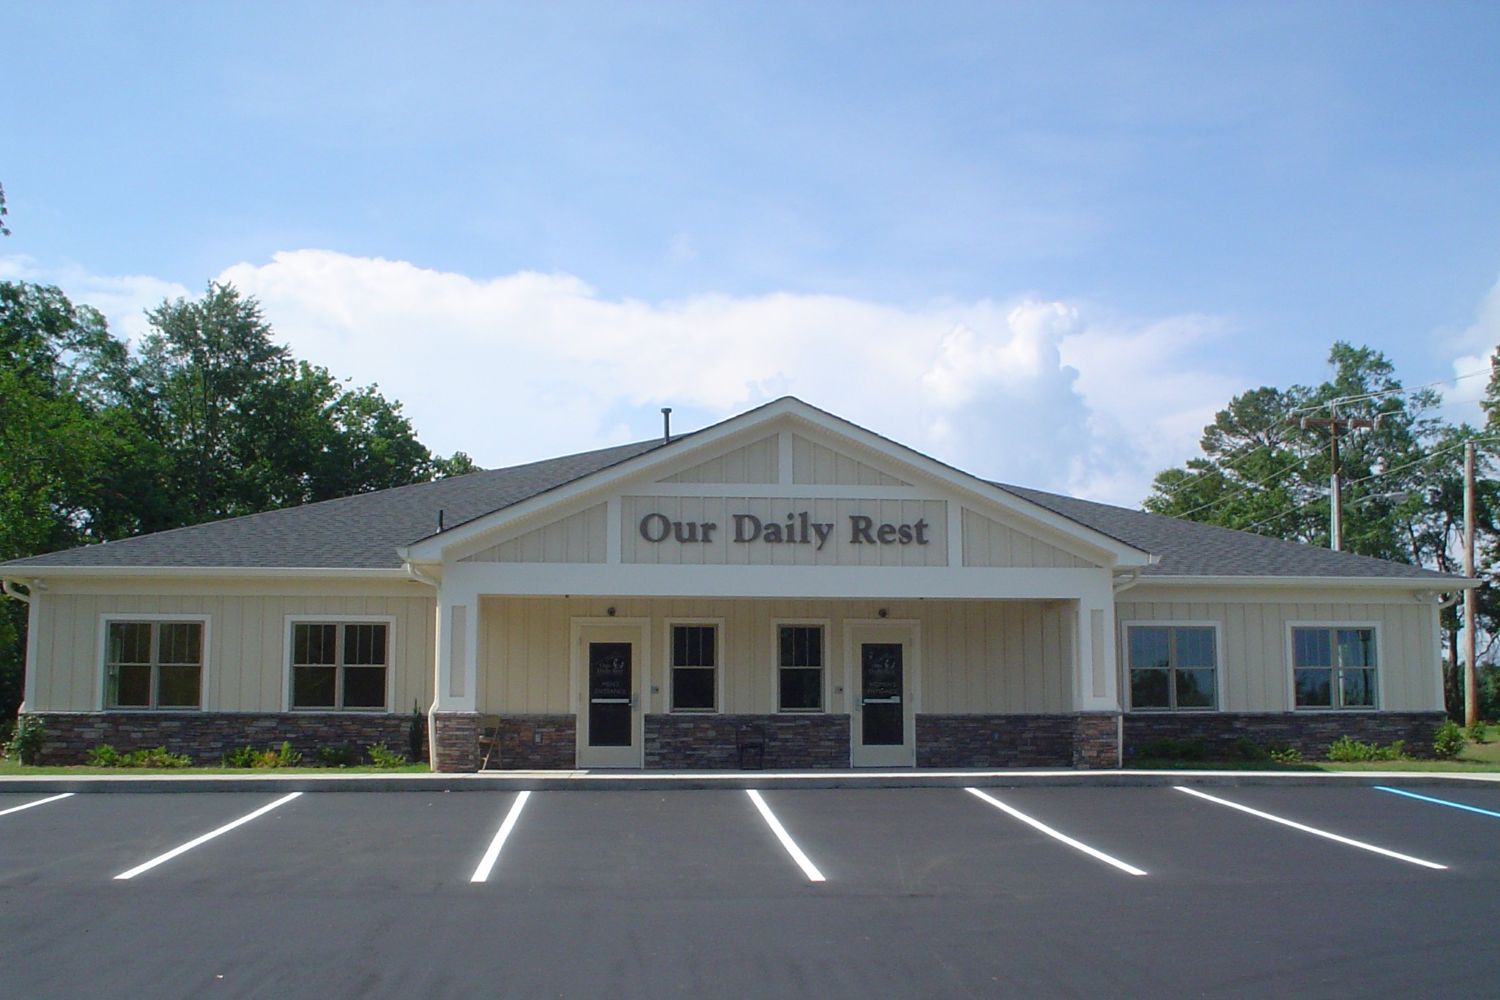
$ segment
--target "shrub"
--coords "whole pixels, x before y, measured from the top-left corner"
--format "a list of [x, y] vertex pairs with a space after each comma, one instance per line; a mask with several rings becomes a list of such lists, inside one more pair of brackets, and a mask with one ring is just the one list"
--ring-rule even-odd
[[422, 758], [422, 747], [426, 728], [425, 721], [420, 711], [419, 704], [414, 702], [412, 715], [408, 728], [408, 752], [411, 760], [416, 761]]
[[296, 766], [301, 760], [302, 754], [291, 747], [289, 741], [285, 741], [278, 747], [269, 747], [263, 751], [258, 751], [249, 745], [228, 751], [223, 755], [223, 766], [230, 768], [261, 768], [270, 769]]
[[1433, 746], [1433, 754], [1440, 759], [1451, 759], [1457, 756], [1463, 749], [1466, 741], [1463, 730], [1451, 720], [1446, 720], [1434, 731]]
[[1271, 759], [1275, 762], [1281, 764], [1300, 764], [1303, 760], [1301, 752], [1295, 747], [1287, 745], [1271, 747], [1268, 752]]
[[1243, 736], [1236, 739], [1229, 749], [1228, 755], [1231, 759], [1247, 761], [1267, 760], [1270, 755], [1267, 749], [1248, 737]]
[[117, 767], [122, 766], [123, 755], [117, 752], [111, 744], [100, 744], [87, 752], [86, 762], [89, 766], [104, 767]]
[[397, 768], [407, 764], [409, 759], [404, 755], [390, 751], [384, 743], [379, 743], [368, 746], [367, 751], [371, 763], [378, 768]]
[[351, 748], [346, 746], [332, 746], [324, 745], [317, 748], [315, 752], [317, 762], [320, 766], [332, 768], [342, 768], [351, 766], [358, 763], [357, 753]]
[[1465, 735], [1469, 742], [1479, 743], [1483, 743], [1487, 742], [1487, 726], [1485, 722], [1481, 720], [1476, 720], [1473, 725], [1466, 728]]
[[1398, 760], [1404, 757], [1404, 741], [1397, 740], [1388, 745], [1361, 742], [1346, 735], [1340, 737], [1329, 746], [1328, 759], [1337, 762], [1353, 762]]
[[5, 755], [25, 765], [34, 764], [42, 746], [45, 733], [40, 720], [33, 716], [23, 715], [17, 719], [10, 737], [5, 746]]
[[164, 746], [135, 750], [122, 754], [109, 744], [101, 744], [88, 751], [87, 762], [90, 766], [125, 768], [181, 768], [191, 766], [191, 758], [185, 754], [175, 754], [168, 752]]

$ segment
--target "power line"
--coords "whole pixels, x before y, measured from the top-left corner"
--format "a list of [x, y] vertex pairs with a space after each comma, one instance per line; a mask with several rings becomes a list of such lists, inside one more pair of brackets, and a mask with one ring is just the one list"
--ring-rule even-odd
[[1408, 388], [1401, 387], [1341, 397], [1297, 408], [1290, 411], [1291, 415], [1357, 402], [1381, 398], [1393, 395], [1408, 395], [1425, 389], [1457, 383], [1464, 380], [1482, 375], [1489, 374], [1490, 369], [1482, 369]]

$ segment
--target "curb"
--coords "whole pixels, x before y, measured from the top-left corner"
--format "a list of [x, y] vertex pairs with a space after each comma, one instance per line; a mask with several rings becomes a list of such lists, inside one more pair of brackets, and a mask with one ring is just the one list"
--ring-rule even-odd
[[1500, 773], [1466, 774], [1435, 772], [1323, 772], [1313, 773], [1193, 771], [972, 771], [914, 772], [692, 772], [599, 774], [583, 771], [499, 772], [456, 774], [285, 776], [246, 775], [180, 776], [151, 775], [0, 776], [0, 792], [145, 793], [190, 792], [487, 792], [559, 790], [626, 791], [781, 789], [1069, 787], [1267, 786], [1368, 785], [1396, 782], [1406, 786], [1443, 786], [1463, 783], [1500, 786]]

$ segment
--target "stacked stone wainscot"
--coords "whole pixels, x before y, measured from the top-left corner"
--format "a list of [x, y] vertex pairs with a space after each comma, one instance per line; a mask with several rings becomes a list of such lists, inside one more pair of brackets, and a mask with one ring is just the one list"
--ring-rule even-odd
[[1103, 768], [1119, 767], [1118, 749], [1119, 715], [1112, 713], [1086, 713], [1078, 714], [917, 714], [916, 719], [917, 766], [932, 768], [970, 768], [1061, 767]]
[[1387, 744], [1400, 739], [1408, 756], [1431, 756], [1434, 730], [1447, 718], [1443, 712], [1397, 712], [1157, 713], [1136, 712], [1124, 714], [1124, 750], [1127, 762], [1155, 741], [1202, 741], [1205, 756], [1210, 758], [1232, 756], [1238, 741], [1247, 740], [1262, 747], [1277, 745], [1294, 747], [1307, 759], [1326, 759], [1329, 746], [1342, 735], [1365, 742]]
[[[171, 753], [187, 754], [197, 766], [218, 766], [225, 751], [249, 746], [259, 749], [278, 747], [284, 741], [303, 754], [305, 764], [314, 764], [319, 747], [346, 749], [362, 759], [369, 744], [383, 744], [392, 752], [409, 754], [410, 713], [152, 713], [104, 712], [96, 713], [33, 713], [44, 729], [44, 741], [36, 762], [45, 765], [68, 765], [85, 763], [89, 750], [106, 743], [121, 752], [163, 746]], [[424, 732], [422, 759], [426, 759], [426, 717], [419, 722]]]
[[790, 715], [701, 715], [677, 714], [645, 716], [645, 764], [646, 768], [683, 769], [816, 769], [849, 767], [850, 757], [850, 719], [848, 715], [826, 714]]

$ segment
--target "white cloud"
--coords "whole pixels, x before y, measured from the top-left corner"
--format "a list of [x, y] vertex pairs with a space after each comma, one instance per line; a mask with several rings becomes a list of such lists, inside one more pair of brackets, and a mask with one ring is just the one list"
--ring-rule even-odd
[[[659, 406], [673, 405], [679, 432], [788, 393], [982, 476], [1129, 504], [1139, 502], [1155, 472], [1194, 453], [1201, 428], [1243, 383], [1193, 360], [1222, 324], [1202, 317], [1175, 317], [1141, 325], [1095, 322], [1080, 304], [1029, 298], [901, 308], [836, 296], [779, 293], [750, 297], [704, 294], [660, 303], [604, 299], [575, 275], [523, 272], [483, 279], [420, 268], [410, 263], [301, 249], [277, 254], [266, 264], [237, 263], [219, 275], [259, 300], [267, 318], [295, 354], [400, 400], [425, 444], [443, 453], [461, 449], [491, 467], [583, 450], [656, 433]], [[150, 303], [186, 292], [170, 284], [120, 278], [119, 288], [151, 291]], [[110, 280], [80, 277], [76, 285], [53, 278], [81, 301], [111, 290]]]
[[1455, 412], [1458, 419], [1481, 422], [1485, 419], [1478, 405], [1487, 387], [1490, 358], [1500, 344], [1500, 280], [1496, 281], [1480, 302], [1476, 314], [1475, 322], [1455, 338], [1455, 349], [1460, 353], [1451, 364], [1456, 381], [1444, 391], [1445, 401]]
[[28, 256], [0, 256], [0, 280], [25, 281], [55, 285], [63, 289], [74, 304], [88, 304], [103, 313], [116, 336], [123, 337], [134, 344], [150, 329], [144, 311], [157, 307], [163, 300], [192, 296], [191, 292], [180, 284], [144, 275], [118, 276], [97, 276], [76, 265], [45, 268]]

